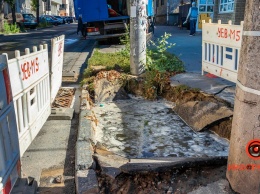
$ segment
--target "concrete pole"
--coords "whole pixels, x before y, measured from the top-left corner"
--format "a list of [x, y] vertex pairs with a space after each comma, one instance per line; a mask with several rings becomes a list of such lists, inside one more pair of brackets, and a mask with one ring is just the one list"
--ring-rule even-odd
[[146, 60], [146, 33], [147, 23], [146, 4], [147, 0], [130, 0], [130, 70], [132, 75], [136, 75], [137, 76], [143, 73], [145, 68]]
[[260, 59], [259, 55], [260, 51], [260, 22], [259, 18], [260, 6], [260, 1], [253, 0], [247, 0], [246, 3], [244, 22], [244, 28], [240, 58], [237, 87], [236, 89], [235, 104], [230, 144], [230, 148], [228, 160], [228, 167], [226, 175], [232, 187], [236, 192], [241, 193], [260, 194]]

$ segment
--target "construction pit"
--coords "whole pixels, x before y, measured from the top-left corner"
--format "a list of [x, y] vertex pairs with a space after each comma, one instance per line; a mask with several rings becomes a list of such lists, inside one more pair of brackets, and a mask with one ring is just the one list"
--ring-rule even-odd
[[[233, 193], [225, 176], [228, 152], [229, 148], [229, 141], [213, 132], [204, 129], [211, 124], [205, 124], [205, 119], [216, 124], [216, 119], [226, 122], [225, 118], [230, 118], [230, 110], [221, 100], [218, 105], [218, 100], [212, 100], [208, 103], [204, 104], [205, 108], [196, 115], [191, 115], [190, 117], [201, 119], [204, 124], [199, 126], [196, 120], [194, 127], [189, 125], [174, 110], [180, 111], [180, 104], [161, 98], [151, 101], [136, 95], [126, 93], [115, 80], [116, 78], [112, 81], [106, 77], [110, 73], [106, 73], [106, 76], [100, 76], [95, 84], [95, 103], [91, 102], [89, 95], [88, 98], [88, 107], [92, 107], [84, 119], [91, 120], [91, 139], [93, 150], [92, 154], [94, 161], [92, 167], [97, 174], [99, 193], [189, 193], [204, 185], [211, 184], [216, 184], [220, 191], [225, 190], [229, 193]], [[217, 107], [217, 116], [211, 121], [212, 117], [207, 113]], [[186, 102], [182, 102], [185, 108], [189, 114], [190, 107], [187, 108]], [[212, 99], [205, 95], [205, 100]]]

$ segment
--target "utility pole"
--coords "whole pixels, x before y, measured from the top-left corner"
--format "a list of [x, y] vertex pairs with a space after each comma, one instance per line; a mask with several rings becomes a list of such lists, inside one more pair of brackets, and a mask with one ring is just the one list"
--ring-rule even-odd
[[260, 0], [247, 0], [246, 3], [244, 22], [244, 29], [242, 43], [242, 47], [240, 53], [240, 59], [236, 91], [234, 113], [233, 119], [229, 153], [227, 171], [226, 175], [232, 187], [236, 192], [241, 193], [260, 194], [260, 59], [259, 55], [260, 51], [260, 19], [259, 21], [260, 4]]
[[146, 61], [146, 33], [147, 23], [146, 4], [147, 0], [130, 0], [130, 70], [132, 75], [134, 75], [138, 76], [144, 72]]

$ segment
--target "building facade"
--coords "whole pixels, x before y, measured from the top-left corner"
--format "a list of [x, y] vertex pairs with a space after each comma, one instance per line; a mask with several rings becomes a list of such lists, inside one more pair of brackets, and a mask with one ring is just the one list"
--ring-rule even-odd
[[179, 6], [184, 4], [188, 4], [192, 1], [190, 0], [154, 0], [153, 2], [154, 8], [154, 12], [156, 19], [156, 23], [159, 24], [166, 24], [173, 25], [179, 22], [178, 21]]
[[[239, 24], [244, 18], [245, 4], [246, 0], [154, 0], [154, 12], [156, 16], [156, 20], [157, 24], [166, 24], [173, 25], [177, 22], [173, 22], [173, 20], [176, 21], [176, 17], [179, 17], [179, 5], [191, 4], [191, 2], [196, 2], [199, 11], [198, 24], [198, 28], [202, 27], [201, 26], [202, 20], [207, 20], [212, 19], [214, 23], [220, 20], [224, 23], [227, 23], [230, 19], [233, 24]], [[188, 14], [186, 13], [182, 13], [181, 17], [185, 17], [183, 16]], [[177, 21], [181, 21], [178, 18]]]
[[245, 6], [246, 1], [244, 0], [215, 0], [213, 22], [216, 22], [221, 19], [222, 23], [228, 23], [229, 20], [231, 20], [233, 24], [237, 25], [241, 24], [239, 23], [244, 20]]
[[[65, 13], [67, 14], [65, 15], [70, 15], [70, 10], [73, 10], [73, 14], [74, 13], [74, 9], [70, 8], [70, 6], [73, 6], [73, 0], [39, 0], [39, 15], [64, 15], [64, 9], [62, 8], [66, 7]], [[17, 13], [31, 13], [35, 15], [36, 15], [36, 10], [33, 9], [31, 5], [31, 0], [16, 0], [15, 3], [15, 8]], [[4, 5], [4, 13], [5, 17], [8, 13], [11, 13], [11, 10], [9, 5], [5, 2]]]

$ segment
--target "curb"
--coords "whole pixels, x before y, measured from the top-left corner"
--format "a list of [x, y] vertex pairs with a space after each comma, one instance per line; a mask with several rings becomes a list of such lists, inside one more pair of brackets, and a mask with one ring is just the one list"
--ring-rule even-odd
[[75, 176], [76, 192], [77, 194], [94, 193], [98, 193], [99, 191], [97, 176], [95, 170], [94, 172], [95, 163], [92, 157], [94, 150], [91, 143], [94, 138], [94, 134], [92, 130], [91, 131], [92, 126], [90, 105], [87, 99], [89, 99], [89, 95], [87, 91], [83, 89], [81, 97], [81, 105], [79, 117], [79, 124], [77, 140], [76, 144], [75, 169]]

